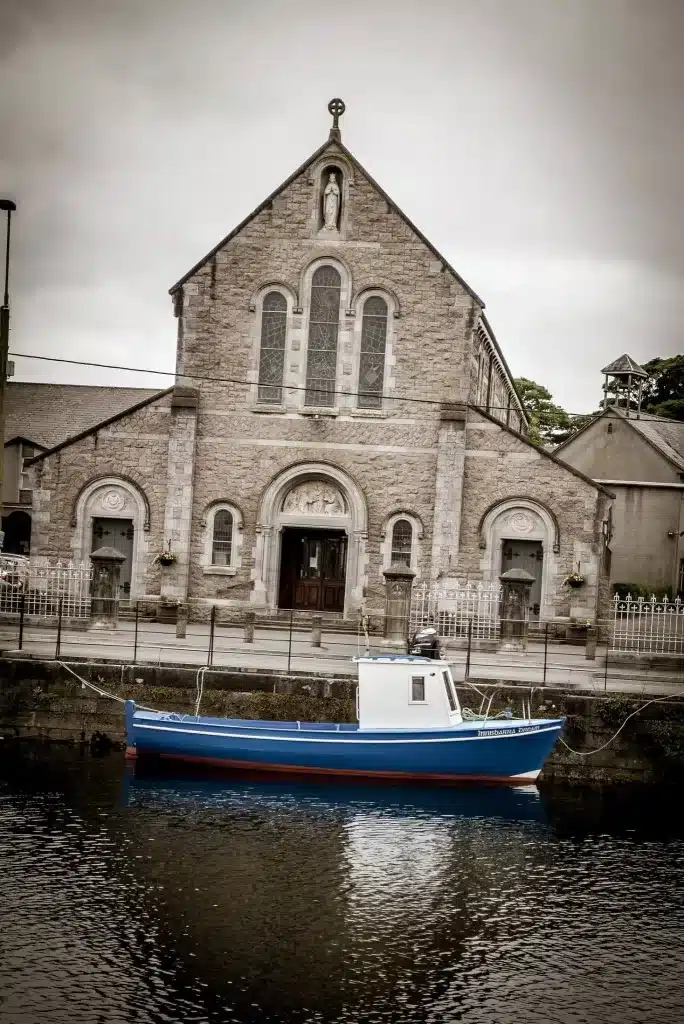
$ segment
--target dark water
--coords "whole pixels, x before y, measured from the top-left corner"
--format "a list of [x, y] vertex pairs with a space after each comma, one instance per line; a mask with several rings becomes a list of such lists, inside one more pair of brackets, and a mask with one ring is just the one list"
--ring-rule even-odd
[[55, 751], [0, 763], [0, 1024], [122, 1024], [130, 1022], [425, 1022], [462, 1021], [480, 1024], [679, 1022], [684, 1019], [684, 834], [679, 796], [650, 790], [646, 800], [623, 791], [599, 797], [565, 790], [540, 799], [534, 790], [439, 790], [127, 776], [120, 755], [95, 758]]

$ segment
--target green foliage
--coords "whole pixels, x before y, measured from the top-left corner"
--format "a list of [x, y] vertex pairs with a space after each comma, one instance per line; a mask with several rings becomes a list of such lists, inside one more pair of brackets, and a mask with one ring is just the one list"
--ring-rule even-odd
[[645, 364], [644, 368], [649, 374], [649, 379], [644, 383], [642, 395], [642, 407], [647, 411], [674, 419], [684, 420], [684, 353], [665, 359], [658, 357]]
[[561, 443], [572, 432], [572, 423], [571, 418], [565, 410], [553, 403], [552, 396], [548, 389], [537, 383], [526, 378], [515, 378], [515, 384], [530, 420], [529, 438], [537, 444], [554, 446]]

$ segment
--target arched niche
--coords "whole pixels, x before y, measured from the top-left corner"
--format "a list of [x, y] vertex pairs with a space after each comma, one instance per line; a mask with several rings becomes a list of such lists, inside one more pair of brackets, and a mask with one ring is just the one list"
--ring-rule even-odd
[[144, 591], [143, 581], [148, 550], [150, 516], [149, 503], [142, 489], [127, 477], [112, 475], [92, 480], [82, 487], [75, 501], [72, 543], [73, 561], [88, 562], [92, 550], [93, 536], [93, 520], [100, 518], [114, 520], [118, 519], [131, 521], [133, 529], [133, 537], [131, 561], [130, 599], [141, 597]]
[[479, 526], [479, 545], [482, 552], [480, 566], [484, 580], [496, 581], [502, 572], [503, 542], [529, 541], [541, 543], [542, 553], [541, 594], [540, 599], [540, 619], [549, 619], [555, 615], [555, 582], [558, 571], [558, 557], [560, 549], [560, 533], [557, 519], [548, 507], [537, 500], [524, 497], [513, 497], [492, 504], [482, 516]]
[[336, 467], [325, 463], [301, 463], [290, 467], [277, 475], [266, 488], [261, 499], [257, 523], [257, 538], [255, 548], [253, 602], [273, 609], [277, 607], [280, 575], [281, 540], [284, 528], [343, 531], [347, 536], [347, 558], [344, 615], [353, 615], [362, 605], [366, 581], [366, 555], [367, 511], [366, 502], [360, 487], [348, 474]]

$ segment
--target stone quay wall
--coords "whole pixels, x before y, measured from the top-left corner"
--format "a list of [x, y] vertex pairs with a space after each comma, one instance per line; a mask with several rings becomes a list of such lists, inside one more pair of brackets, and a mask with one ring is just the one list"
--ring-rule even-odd
[[[6, 745], [14, 739], [89, 744], [94, 747], [124, 744], [123, 706], [84, 687], [57, 662], [17, 658], [0, 659], [0, 732]], [[581, 785], [621, 782], [654, 783], [684, 783], [684, 702], [670, 699], [651, 704], [631, 719], [606, 749], [588, 758], [574, 755], [559, 743], [543, 770], [540, 782], [567, 780]], [[329, 675], [300, 675], [261, 671], [245, 672], [205, 670], [201, 710], [203, 714], [250, 719], [318, 721], [355, 721], [355, 683], [348, 678]], [[630, 713], [648, 702], [644, 696], [569, 692], [560, 688], [477, 684], [482, 693], [495, 692], [491, 715], [509, 706], [516, 715], [522, 714], [523, 702], [530, 702], [532, 716], [568, 716], [563, 737], [574, 750], [596, 749], [611, 739]], [[192, 713], [196, 701], [197, 668], [68, 662], [76, 673], [113, 694], [162, 710]], [[472, 689], [458, 684], [460, 703], [478, 708], [479, 699]]]

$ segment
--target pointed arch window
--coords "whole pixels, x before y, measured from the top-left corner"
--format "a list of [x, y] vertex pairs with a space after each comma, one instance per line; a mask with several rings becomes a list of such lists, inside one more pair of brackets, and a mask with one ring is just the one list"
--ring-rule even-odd
[[305, 405], [316, 407], [332, 407], [335, 403], [341, 276], [333, 266], [326, 265], [318, 268], [312, 276], [306, 380]]
[[413, 538], [413, 529], [411, 524], [407, 519], [401, 518], [396, 520], [392, 528], [391, 549], [391, 563], [397, 563], [411, 567], [412, 544]]
[[381, 296], [371, 296], [365, 302], [363, 310], [358, 391], [358, 407], [364, 409], [377, 409], [381, 407], [384, 378], [388, 315], [387, 302]]
[[280, 292], [272, 291], [265, 295], [262, 306], [261, 335], [258, 386], [258, 401], [262, 403], [277, 404], [282, 402], [283, 390], [282, 386], [283, 380], [287, 321], [287, 300]]

